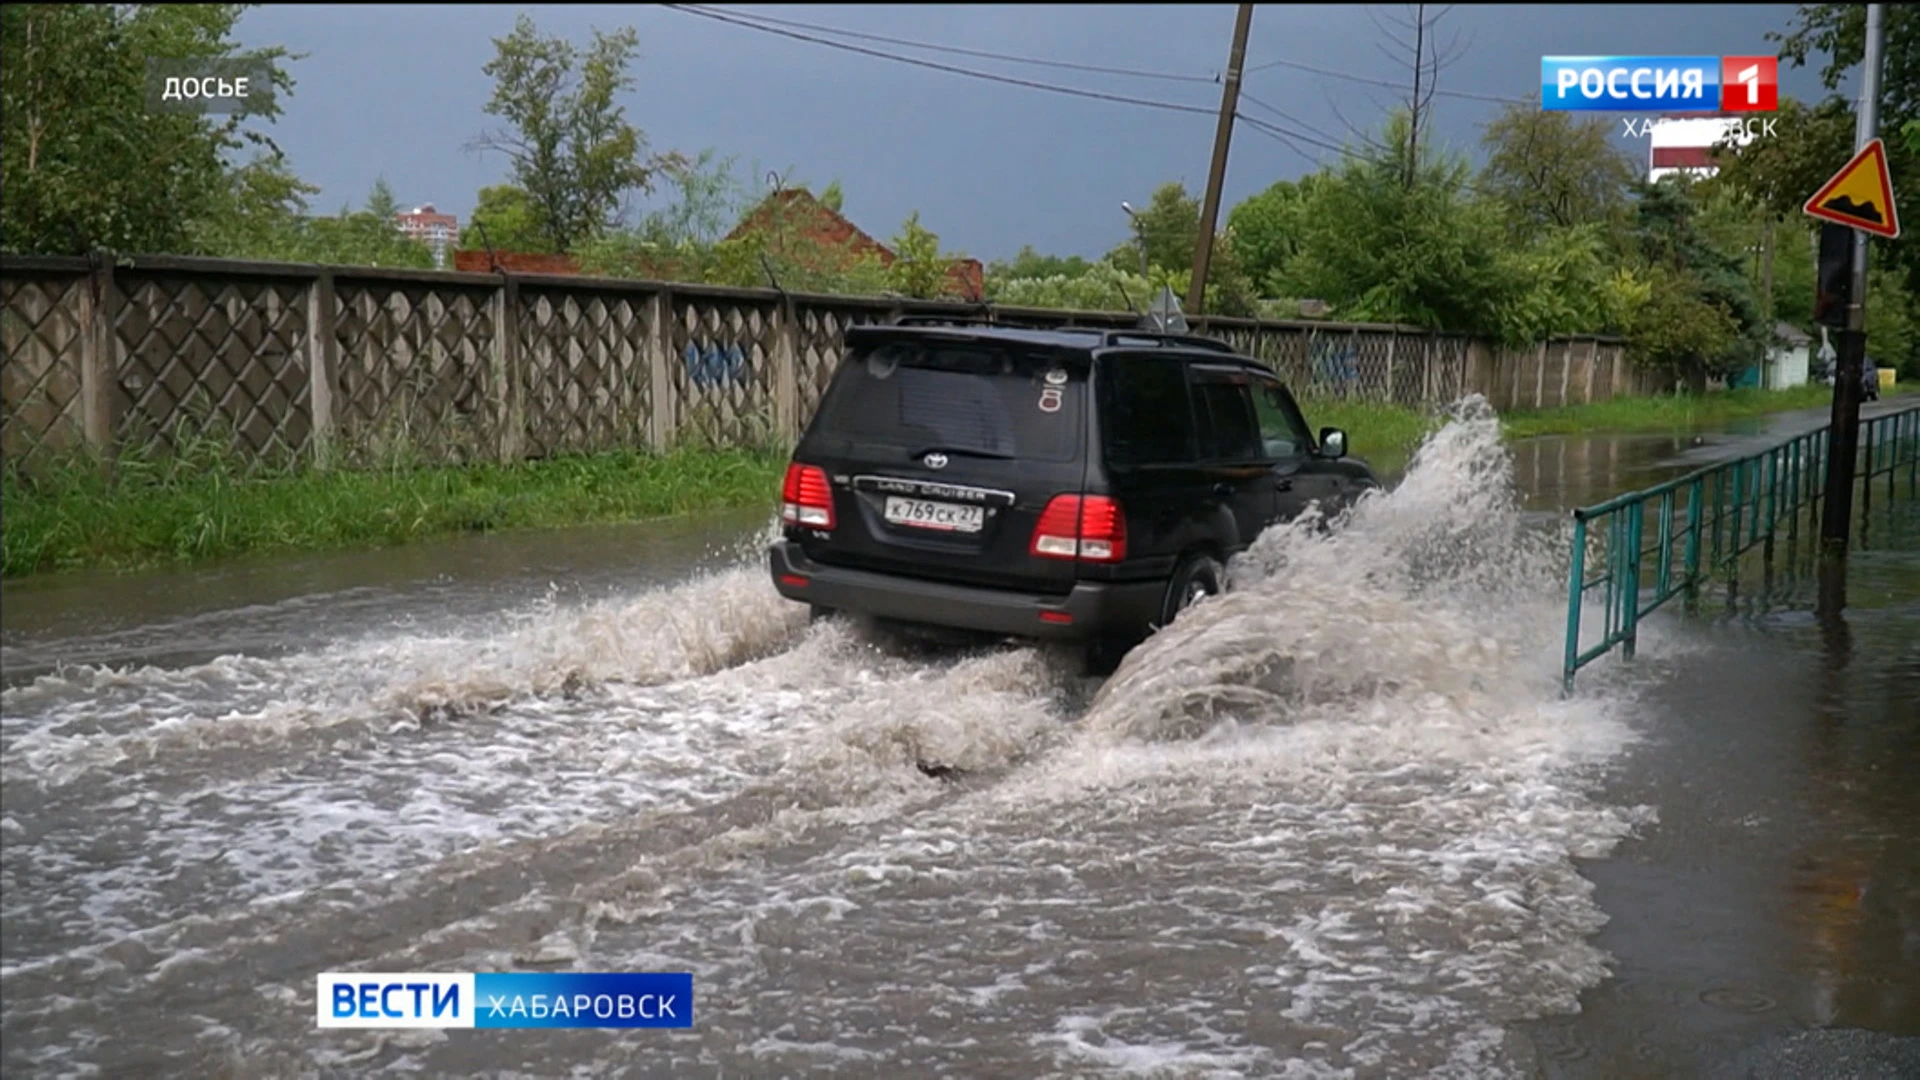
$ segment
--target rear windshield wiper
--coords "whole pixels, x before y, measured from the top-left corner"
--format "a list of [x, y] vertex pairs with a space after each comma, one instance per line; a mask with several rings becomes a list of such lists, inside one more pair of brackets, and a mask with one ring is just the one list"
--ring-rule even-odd
[[1014, 460], [1015, 455], [990, 451], [942, 446], [932, 446], [913, 451], [909, 456], [916, 458], [920, 458], [932, 453], [940, 453], [998, 460]]

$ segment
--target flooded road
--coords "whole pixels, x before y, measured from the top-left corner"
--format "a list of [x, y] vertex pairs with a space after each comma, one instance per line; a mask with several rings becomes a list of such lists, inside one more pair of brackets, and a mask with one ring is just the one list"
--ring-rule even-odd
[[[1649, 625], [1637, 666], [1600, 665], [1568, 701], [1557, 694], [1564, 597], [1559, 506], [1657, 481], [1683, 447], [1635, 438], [1504, 449], [1489, 416], [1450, 424], [1386, 494], [1325, 535], [1308, 525], [1271, 530], [1235, 568], [1237, 591], [1197, 607], [1096, 685], [1041, 649], [897, 656], [777, 598], [764, 576], [761, 517], [514, 537], [175, 574], [8, 585], [0, 707], [0, 1064], [9, 1075], [305, 1076], [408, 1070], [437, 1075], [1288, 1076], [1689, 1075], [1750, 1037], [1820, 1022], [1919, 1033], [1914, 994], [1916, 810], [1899, 776], [1918, 772], [1915, 542], [1856, 578], [1846, 637], [1807, 621], [1788, 581], [1716, 623]], [[699, 1017], [690, 1031], [317, 1032], [312, 1025], [313, 974], [336, 970], [692, 970]], [[1808, 645], [1846, 639], [1842, 676]], [[957, 783], [928, 778], [925, 761], [962, 770]], [[1891, 519], [1880, 542], [1899, 550], [1907, 526]]]

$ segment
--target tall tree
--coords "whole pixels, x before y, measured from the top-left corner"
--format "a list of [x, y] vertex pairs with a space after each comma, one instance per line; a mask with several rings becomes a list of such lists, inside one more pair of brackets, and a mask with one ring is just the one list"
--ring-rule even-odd
[[308, 197], [319, 194], [319, 189], [294, 175], [280, 156], [265, 152], [232, 172], [210, 215], [189, 219], [183, 251], [228, 258], [271, 258], [279, 237], [296, 228], [308, 208]]
[[888, 269], [889, 284], [895, 291], [912, 298], [929, 299], [940, 297], [952, 291], [949, 284], [949, 271], [958, 256], [952, 253], [942, 253], [937, 235], [920, 223], [919, 214], [916, 210], [907, 220], [891, 242], [896, 258]]
[[[715, 150], [707, 149], [690, 161], [674, 163], [664, 169], [676, 194], [663, 205], [650, 210], [642, 219], [640, 231], [650, 242], [672, 246], [710, 245], [718, 241], [729, 226], [736, 221], [748, 202], [745, 185], [734, 176], [734, 158], [719, 159]], [[837, 184], [829, 192], [837, 196]]]
[[1013, 259], [1005, 261], [996, 260], [985, 269], [988, 278], [1002, 280], [1060, 277], [1077, 278], [1087, 273], [1094, 265], [1080, 255], [1066, 257], [1042, 255], [1030, 245], [1024, 245]]
[[[1407, 65], [1410, 82], [1407, 97], [1403, 100], [1408, 129], [1403, 152], [1397, 156], [1402, 187], [1411, 188], [1417, 182], [1420, 166], [1420, 152], [1432, 123], [1432, 101], [1437, 94], [1440, 73], [1464, 54], [1457, 31], [1444, 46], [1439, 41], [1439, 25], [1452, 10], [1452, 4], [1436, 10], [1423, 3], [1406, 4], [1407, 18], [1385, 17], [1396, 29], [1388, 29], [1381, 17], [1368, 13], [1381, 35], [1395, 47], [1377, 46], [1390, 57], [1398, 53]], [[1377, 149], [1391, 149], [1374, 144]]]
[[370, 192], [366, 205], [366, 212], [381, 220], [392, 222], [400, 210], [399, 204], [384, 176], [377, 178]]
[[[1810, 57], [1825, 56], [1821, 77], [1827, 90], [1838, 92], [1849, 74], [1864, 60], [1866, 4], [1816, 4], [1800, 6], [1790, 31], [1768, 33], [1768, 39], [1781, 43], [1781, 56], [1797, 67], [1806, 65]], [[1884, 5], [1885, 33], [1879, 120], [1884, 131], [1897, 132], [1908, 122], [1920, 118], [1920, 10], [1905, 4]]]
[[[1285, 296], [1326, 300], [1346, 317], [1409, 323], [1437, 329], [1484, 333], [1499, 326], [1499, 309], [1511, 293], [1503, 252], [1508, 245], [1492, 207], [1470, 197], [1467, 163], [1411, 146], [1412, 127], [1407, 112], [1395, 112], [1379, 142], [1387, 151], [1370, 158], [1350, 158], [1314, 183], [1302, 209], [1299, 245], [1279, 283]], [[1418, 161], [1412, 186], [1405, 185], [1404, 163], [1410, 154]]]
[[497, 56], [482, 68], [496, 83], [485, 112], [505, 119], [510, 129], [484, 133], [469, 144], [472, 149], [502, 153], [510, 161], [513, 184], [525, 191], [538, 214], [538, 226], [552, 249], [563, 252], [619, 223], [629, 195], [650, 190], [655, 174], [675, 160], [674, 156], [649, 156], [644, 133], [629, 121], [616, 96], [635, 85], [628, 69], [637, 55], [638, 35], [630, 26], [607, 34], [595, 30], [593, 43], [584, 52], [562, 38], [541, 37], [530, 17], [521, 14], [511, 35], [494, 41]]
[[477, 251], [490, 245], [494, 251], [545, 254], [555, 253], [538, 207], [525, 189], [512, 184], [504, 184], [481, 188], [467, 228], [462, 229], [462, 247]]
[[1485, 127], [1481, 144], [1489, 152], [1480, 187], [1502, 203], [1518, 233], [1528, 237], [1545, 228], [1566, 228], [1582, 225], [1623, 225], [1631, 186], [1637, 178], [1637, 166], [1613, 145], [1608, 120], [1540, 109], [1537, 104], [1509, 104]]
[[[1827, 98], [1812, 107], [1782, 99], [1776, 139], [1757, 139], [1732, 154], [1715, 181], [1740, 188], [1780, 218], [1799, 216], [1801, 204], [1851, 155], [1854, 145], [1856, 81], [1865, 45], [1865, 5], [1802, 4], [1787, 32], [1769, 32], [1768, 39], [1780, 42], [1782, 60], [1797, 67], [1818, 61]], [[1920, 8], [1913, 5], [1885, 4], [1885, 44], [1878, 120], [1895, 184], [1920, 174]], [[1871, 239], [1874, 262], [1897, 268], [1910, 294], [1920, 295], [1920, 248], [1908, 241], [1888, 241]]]
[[1802, 206], [1853, 152], [1855, 122], [1852, 107], [1836, 96], [1812, 107], [1792, 98], [1781, 98], [1776, 116], [1780, 137], [1755, 139], [1742, 147], [1727, 146], [1720, 148], [1720, 168], [1709, 184], [1739, 193], [1778, 219], [1798, 218]]
[[[1682, 178], [1668, 177], [1656, 184], [1642, 185], [1637, 208], [1637, 236], [1641, 255], [1655, 273], [1655, 315], [1686, 322], [1690, 311], [1719, 311], [1726, 320], [1712, 319], [1713, 325], [1730, 327], [1730, 335], [1715, 348], [1699, 347], [1695, 352], [1673, 351], [1662, 354], [1671, 357], [1679, 374], [1696, 391], [1704, 389], [1708, 376], [1728, 374], [1758, 360], [1769, 335], [1755, 283], [1741, 257], [1714, 244], [1703, 216], [1702, 197], [1711, 190], [1696, 191]], [[1667, 328], [1663, 322], [1659, 333], [1688, 334], [1681, 328]]]
[[147, 59], [255, 59], [270, 65], [276, 91], [289, 93], [293, 83], [279, 63], [291, 56], [282, 48], [242, 51], [230, 36], [244, 4], [9, 4], [0, 6], [0, 183], [0, 246], [12, 251], [67, 252], [98, 244], [129, 252], [192, 253], [213, 220], [232, 209], [246, 180], [229, 163], [229, 154], [253, 145], [276, 163], [280, 152], [253, 122], [272, 119], [279, 111], [278, 99], [255, 94], [250, 113], [220, 116], [147, 111]]
[[1123, 269], [1132, 270], [1138, 265], [1140, 248], [1144, 247], [1149, 265], [1163, 272], [1172, 272], [1191, 267], [1198, 241], [1201, 208], [1199, 200], [1190, 195], [1181, 182], [1169, 182], [1156, 189], [1150, 198], [1147, 207], [1139, 211], [1133, 222], [1136, 232], [1133, 240], [1114, 249], [1108, 259]]
[[[1143, 245], [1149, 266], [1148, 275], [1155, 293], [1163, 285], [1184, 296], [1199, 239], [1201, 205], [1180, 182], [1169, 182], [1154, 190], [1147, 207], [1136, 214], [1133, 239], [1109, 251], [1106, 262], [1127, 273], [1137, 272]], [[1238, 254], [1230, 217], [1228, 228], [1216, 238], [1208, 270], [1209, 307], [1216, 314], [1242, 316], [1252, 314], [1256, 291]]]
[[1233, 247], [1251, 280], [1274, 292], [1269, 284], [1298, 250], [1303, 227], [1302, 215], [1311, 186], [1318, 178], [1310, 174], [1297, 182], [1281, 180], [1237, 205], [1228, 214], [1228, 228], [1233, 237]]

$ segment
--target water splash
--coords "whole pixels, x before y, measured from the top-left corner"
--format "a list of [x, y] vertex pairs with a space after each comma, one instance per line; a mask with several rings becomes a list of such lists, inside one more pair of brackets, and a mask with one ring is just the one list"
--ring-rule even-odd
[[250, 746], [296, 749], [305, 742], [411, 730], [490, 712], [531, 697], [576, 698], [601, 685], [657, 686], [713, 674], [790, 648], [806, 629], [806, 610], [773, 593], [762, 566], [738, 565], [674, 586], [567, 609], [547, 600], [456, 635], [383, 636], [280, 659], [229, 656], [184, 668], [75, 666], [0, 692], [0, 710], [7, 716], [3, 776], [50, 786], [66, 785], [97, 770], [148, 763], [180, 753]]
[[1089, 731], [1112, 737], [1154, 740], [1195, 738], [1223, 722], [1287, 722], [1375, 705], [1410, 705], [1440, 697], [1469, 712], [1498, 708], [1498, 701], [1540, 700], [1552, 669], [1541, 647], [1561, 611], [1555, 600], [1564, 544], [1556, 532], [1523, 525], [1511, 484], [1511, 466], [1493, 411], [1478, 397], [1463, 402], [1417, 452], [1403, 484], [1390, 493], [1371, 491], [1332, 523], [1315, 511], [1265, 532], [1229, 568], [1234, 588], [1191, 609], [1131, 654], [1101, 691], [1085, 721]]

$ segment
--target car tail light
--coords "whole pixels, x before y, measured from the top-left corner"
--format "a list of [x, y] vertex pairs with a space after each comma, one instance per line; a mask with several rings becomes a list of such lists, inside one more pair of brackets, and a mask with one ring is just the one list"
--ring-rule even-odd
[[790, 463], [783, 483], [783, 521], [790, 524], [827, 530], [833, 529], [835, 524], [832, 493], [826, 473], [818, 466]]
[[1092, 495], [1062, 494], [1054, 497], [1044, 510], [1036, 526], [1030, 546], [1031, 553], [1036, 556], [1102, 562], [1119, 562], [1125, 555], [1124, 517], [1117, 502], [1104, 496]]

